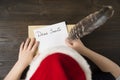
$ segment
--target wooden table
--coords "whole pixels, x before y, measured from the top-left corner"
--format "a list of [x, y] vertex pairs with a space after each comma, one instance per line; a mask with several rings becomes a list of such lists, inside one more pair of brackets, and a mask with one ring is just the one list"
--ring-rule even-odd
[[113, 17], [109, 20], [102, 26], [91, 34], [82, 38], [82, 40], [86, 46], [92, 49], [109, 58], [116, 62], [116, 63], [120, 65], [120, 0], [0, 0], [0, 80], [4, 79], [3, 78], [9, 71], [14, 64], [17, 59], [19, 47], [20, 43], [27, 38], [28, 34], [28, 25], [46, 25], [53, 24], [58, 22], [65, 21], [68, 23], [66, 24], [74, 24], [92, 12], [96, 11], [96, 10], [100, 9], [100, 6], [105, 5], [112, 5], [115, 10], [115, 13]]

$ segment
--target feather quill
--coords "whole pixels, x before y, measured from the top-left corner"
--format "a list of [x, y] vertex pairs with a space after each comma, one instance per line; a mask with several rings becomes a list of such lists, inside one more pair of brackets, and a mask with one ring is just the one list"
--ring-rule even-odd
[[71, 30], [69, 34], [69, 37], [67, 38], [74, 39], [78, 39], [84, 36], [89, 34], [94, 31], [94, 30], [102, 25], [111, 17], [112, 17], [112, 16], [114, 12], [113, 8], [111, 7], [113, 6], [104, 6], [103, 8], [93, 13], [92, 13], [86, 17], [84, 18], [75, 25]]

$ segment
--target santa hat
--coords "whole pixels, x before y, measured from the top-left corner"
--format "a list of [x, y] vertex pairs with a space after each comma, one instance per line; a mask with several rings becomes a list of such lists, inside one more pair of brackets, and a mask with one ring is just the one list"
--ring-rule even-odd
[[26, 80], [91, 80], [91, 73], [90, 68], [87, 62], [86, 61], [79, 53], [72, 49], [68, 47], [64, 46], [60, 46], [50, 49], [46, 50], [45, 53], [41, 53], [36, 59], [34, 59], [30, 66], [30, 68], [27, 74]]

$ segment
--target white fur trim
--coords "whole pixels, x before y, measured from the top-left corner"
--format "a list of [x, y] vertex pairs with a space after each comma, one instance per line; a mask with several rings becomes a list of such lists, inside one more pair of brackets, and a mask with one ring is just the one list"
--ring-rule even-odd
[[27, 74], [27, 76], [25, 80], [30, 80], [30, 79], [32, 76], [34, 72], [35, 72], [39, 65], [42, 61], [43, 59], [47, 57], [47, 56], [55, 53], [56, 52], [60, 52], [67, 55], [71, 57], [78, 63], [85, 73], [86, 77], [87, 80], [91, 80], [91, 71], [89, 66], [85, 59], [77, 52], [74, 50], [66, 46], [56, 46], [58, 47], [51, 48], [45, 51], [45, 53], [41, 53], [36, 59], [34, 59], [30, 66], [30, 68]]

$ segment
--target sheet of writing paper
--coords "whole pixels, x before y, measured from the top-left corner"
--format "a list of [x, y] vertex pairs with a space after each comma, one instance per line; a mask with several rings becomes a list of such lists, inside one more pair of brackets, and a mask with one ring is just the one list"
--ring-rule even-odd
[[40, 41], [39, 49], [38, 47], [39, 52], [44, 53], [44, 51], [48, 49], [49, 48], [55, 47], [56, 46], [65, 45], [66, 47], [65, 40], [68, 36], [68, 33], [67, 28], [65, 22], [61, 22], [56, 24], [51, 25], [36, 29], [37, 30], [34, 30], [35, 37], [37, 41]]

